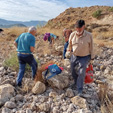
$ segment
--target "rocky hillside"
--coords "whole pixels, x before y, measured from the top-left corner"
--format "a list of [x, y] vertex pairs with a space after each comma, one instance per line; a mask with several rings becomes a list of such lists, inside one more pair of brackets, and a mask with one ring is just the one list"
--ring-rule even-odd
[[[43, 41], [43, 36], [41, 35], [36, 37], [36, 46], [34, 54], [35, 57], [38, 61], [38, 68], [40, 69], [41, 66], [51, 60], [56, 61], [59, 65], [63, 67], [64, 69], [61, 74], [55, 76], [49, 80], [43, 83], [41, 82], [34, 82], [31, 77], [31, 70], [27, 70], [24, 76], [22, 84], [22, 88], [18, 88], [16, 85], [16, 80], [18, 69], [13, 70], [18, 67], [16, 51], [12, 41], [14, 41], [18, 35], [22, 33], [27, 31], [27, 29], [20, 29], [16, 27], [8, 29], [4, 29], [4, 33], [0, 37], [0, 113], [112, 113], [113, 109], [113, 51], [113, 35], [112, 30], [113, 26], [112, 21], [113, 13], [108, 9], [111, 7], [101, 6], [91, 6], [93, 7], [77, 8], [70, 8], [68, 9], [57, 17], [49, 21], [45, 28], [50, 28], [51, 32], [52, 32], [51, 28], [54, 28], [55, 31], [60, 30], [66, 27], [74, 29], [74, 24], [76, 20], [81, 18], [86, 20], [87, 25], [87, 29], [93, 33], [93, 35], [98, 36], [94, 40], [95, 43], [94, 46], [96, 56], [93, 63], [94, 75], [94, 82], [90, 84], [84, 84], [83, 96], [77, 96], [77, 89], [71, 89], [70, 85], [74, 82], [70, 70], [70, 59], [64, 59], [62, 53], [64, 44], [61, 36], [59, 40], [55, 41], [55, 45], [51, 48], [49, 44]], [[97, 18], [93, 18], [92, 13], [96, 11], [101, 9], [102, 13], [101, 16]], [[45, 32], [47, 29], [42, 28]], [[6, 60], [7, 64], [3, 65]], [[45, 70], [42, 74], [44, 77]], [[63, 35], [59, 33], [59, 36]]]
[[[111, 9], [113, 8], [106, 6], [90, 6], [92, 7], [74, 8], [70, 8], [66, 10], [56, 17], [56, 18], [49, 20], [46, 26], [47, 27], [51, 26], [49, 27], [54, 28], [63, 28], [67, 27], [73, 29], [74, 27], [74, 23], [75, 25], [76, 20], [80, 19], [84, 19], [85, 20], [87, 25], [94, 24], [94, 23], [98, 24], [107, 25], [105, 24], [113, 25], [113, 13]], [[94, 12], [95, 13], [97, 11], [100, 10], [101, 12], [100, 16], [97, 18], [96, 18], [92, 16]]]
[[[85, 83], [82, 97], [76, 96], [77, 92], [76, 89], [71, 89], [70, 86], [73, 82], [73, 79], [70, 72], [70, 63], [69, 59], [63, 60], [62, 57], [63, 44], [61, 42], [56, 42], [54, 48], [49, 47], [48, 48], [47, 43], [43, 43], [42, 44], [43, 40], [40, 40], [36, 45], [35, 57], [39, 60], [39, 66], [38, 68], [49, 61], [53, 60], [58, 62], [60, 66], [62, 66], [64, 69], [61, 74], [57, 75], [52, 78], [45, 84], [41, 82], [37, 82], [35, 85], [31, 77], [31, 71], [26, 72], [24, 77], [23, 79], [22, 88], [18, 88], [15, 83], [17, 75], [18, 72], [13, 70], [14, 66], [12, 68], [5, 66], [1, 63], [0, 64], [0, 113], [112, 113], [107, 111], [113, 110], [113, 105], [112, 107], [113, 101], [113, 76], [112, 78], [113, 72], [113, 56], [113, 48], [101, 47], [97, 47], [99, 46], [95, 45], [96, 50], [99, 50], [97, 54], [93, 64], [94, 68], [94, 82], [91, 84], [86, 84]], [[9, 59], [11, 56], [11, 51], [14, 52], [15, 50], [14, 46], [12, 46], [12, 43], [8, 42], [6, 43], [4, 42], [0, 43], [1, 47], [1, 54], [4, 56], [1, 56], [1, 62], [4, 61], [5, 56], [9, 53]], [[43, 75], [45, 74], [45, 70], [42, 74]]]

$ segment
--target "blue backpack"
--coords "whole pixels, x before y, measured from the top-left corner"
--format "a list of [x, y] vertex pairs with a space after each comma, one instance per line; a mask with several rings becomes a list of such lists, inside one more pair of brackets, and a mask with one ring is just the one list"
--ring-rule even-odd
[[[56, 75], [60, 74], [62, 71], [56, 64], [55, 64], [48, 66], [48, 68], [44, 76], [46, 80], [47, 79], [48, 80], [49, 79]], [[48, 73], [49, 72], [52, 74], [48, 77], [46, 77]]]

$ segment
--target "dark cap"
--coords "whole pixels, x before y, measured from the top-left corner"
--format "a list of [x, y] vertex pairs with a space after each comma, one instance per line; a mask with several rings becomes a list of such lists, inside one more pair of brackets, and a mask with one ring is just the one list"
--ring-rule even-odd
[[75, 27], [77, 28], [81, 28], [84, 24], [85, 26], [85, 21], [83, 20], [79, 20], [77, 21], [76, 22]]
[[0, 29], [0, 32], [4, 31], [2, 30], [4, 29]]

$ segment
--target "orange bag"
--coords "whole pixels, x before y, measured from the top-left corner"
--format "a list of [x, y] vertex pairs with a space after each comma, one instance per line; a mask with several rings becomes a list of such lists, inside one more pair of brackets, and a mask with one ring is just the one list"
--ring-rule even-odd
[[92, 63], [91, 65], [90, 63], [86, 69], [86, 70], [85, 83], [92, 83], [94, 79], [93, 76], [93, 68]]

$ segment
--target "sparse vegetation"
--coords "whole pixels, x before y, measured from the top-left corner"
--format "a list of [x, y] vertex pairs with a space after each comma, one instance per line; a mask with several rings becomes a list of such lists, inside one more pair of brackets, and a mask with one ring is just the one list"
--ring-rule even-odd
[[[16, 52], [14, 53], [10, 53], [9, 57], [6, 58], [3, 64], [5, 66], [10, 68], [15, 71], [18, 71], [19, 67], [18, 58], [17, 57], [17, 53]], [[27, 63], [26, 70], [30, 70], [30, 67]], [[38, 61], [37, 60], [37, 62], [38, 62]]]
[[37, 29], [38, 35], [41, 35], [47, 33], [47, 32], [52, 33], [58, 36], [61, 36], [62, 34], [62, 29], [54, 29], [56, 28], [51, 29], [47, 27], [45, 28], [44, 26], [43, 28], [39, 28]]
[[9, 34], [10, 33], [11, 34], [17, 35], [15, 36], [18, 36], [22, 33], [27, 31], [27, 28], [23, 27], [14, 27], [10, 28]]
[[113, 12], [113, 7], [110, 7], [109, 10], [111, 12]]
[[101, 16], [102, 10], [98, 10], [91, 15], [95, 18], [99, 18]]
[[9, 67], [14, 70], [17, 71], [19, 67], [18, 63], [17, 54], [15, 53], [11, 54], [4, 62], [4, 66]]
[[104, 113], [112, 113], [113, 111], [113, 103], [111, 101], [109, 95], [108, 97], [109, 93], [108, 95], [109, 92], [108, 87], [106, 83], [102, 83], [104, 84], [100, 84], [99, 87], [100, 88], [99, 91], [99, 96], [101, 107], [101, 112]]
[[14, 41], [21, 33], [26, 32], [27, 32], [28, 28], [24, 27], [13, 27], [9, 28], [4, 28], [4, 34], [3, 38], [0, 38], [0, 41]]

